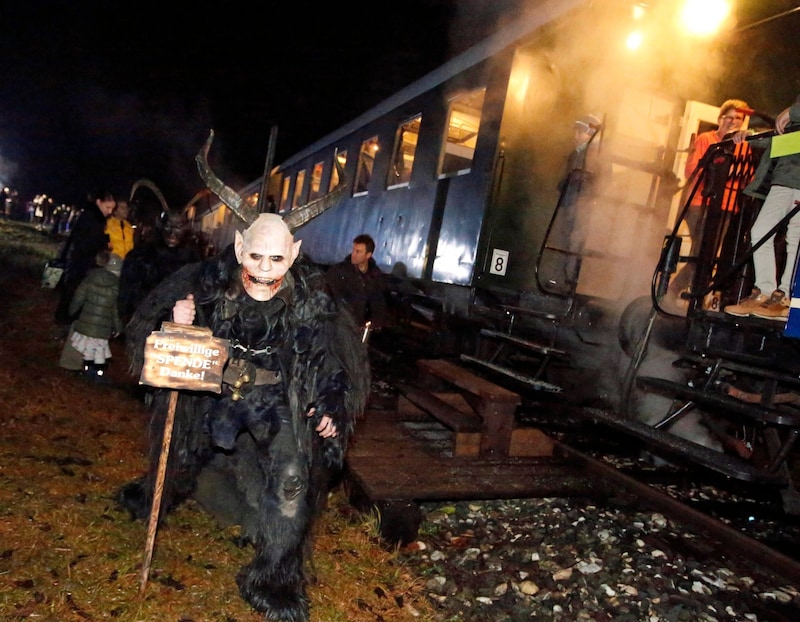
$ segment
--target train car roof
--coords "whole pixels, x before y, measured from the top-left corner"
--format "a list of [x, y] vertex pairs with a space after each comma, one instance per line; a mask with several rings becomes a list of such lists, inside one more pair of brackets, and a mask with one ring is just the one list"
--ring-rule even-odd
[[273, 172], [292, 165], [396, 108], [417, 96], [448, 80], [468, 68], [473, 66], [512, 45], [543, 26], [562, 17], [574, 9], [587, 3], [587, 0], [543, 0], [495, 33], [411, 84], [350, 122], [286, 159], [274, 168]]

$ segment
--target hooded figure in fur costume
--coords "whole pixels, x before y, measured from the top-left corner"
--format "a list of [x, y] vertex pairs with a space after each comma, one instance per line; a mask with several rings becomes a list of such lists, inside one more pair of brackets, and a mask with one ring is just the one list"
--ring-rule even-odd
[[[312, 522], [323, 505], [332, 480], [341, 469], [355, 419], [363, 412], [369, 388], [369, 362], [356, 324], [346, 310], [339, 310], [326, 292], [323, 274], [303, 257], [286, 224], [277, 214], [261, 214], [226, 250], [210, 260], [186, 266], [160, 284], [138, 308], [127, 329], [131, 372], [140, 374], [146, 337], [164, 321], [211, 327], [214, 336], [230, 340], [230, 357], [221, 394], [182, 391], [178, 400], [161, 506], [164, 513], [192, 495], [223, 524], [241, 524], [243, 536], [255, 546], [255, 558], [238, 572], [237, 581], [243, 598], [270, 620], [301, 622], [308, 620], [305, 569], [311, 551], [310, 534]], [[123, 487], [118, 497], [136, 518], [149, 515], [170, 391], [156, 389], [148, 396], [152, 411], [149, 476]]]

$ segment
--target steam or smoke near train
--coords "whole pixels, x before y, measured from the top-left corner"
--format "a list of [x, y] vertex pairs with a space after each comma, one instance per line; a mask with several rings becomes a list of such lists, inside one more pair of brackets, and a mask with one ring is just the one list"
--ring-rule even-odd
[[[734, 96], [750, 103], [745, 126], [770, 131], [774, 117], [800, 93], [798, 78], [783, 66], [798, 57], [799, 12], [784, 2], [699, 2], [716, 10], [701, 20], [702, 26], [724, 17], [716, 33], [700, 38], [682, 20], [687, 2], [536, 1], [491, 36], [356, 119], [270, 169], [268, 181], [256, 180], [239, 194], [254, 205], [267, 193], [275, 197], [277, 210], [287, 216], [345, 182], [347, 194], [296, 231], [305, 252], [322, 265], [342, 260], [356, 235], [368, 232], [377, 242], [374, 260], [394, 277], [395, 337], [427, 347], [429, 354], [451, 356], [525, 392], [531, 401], [552, 399], [591, 409], [597, 417], [661, 448], [737, 478], [781, 487], [787, 509], [799, 511], [786, 461], [800, 427], [794, 399], [800, 359], [781, 322], [727, 317], [720, 309], [750, 290], [748, 229], [760, 203], [736, 193], [737, 204], [724, 206], [726, 182], [745, 185], [759, 152], [755, 148], [739, 161], [730, 142], [721, 144], [693, 180], [684, 177], [684, 163], [695, 135], [717, 125], [719, 103]], [[701, 177], [709, 181], [703, 242], [693, 249], [684, 220], [686, 202]], [[578, 119], [593, 129], [584, 163], [570, 173], [565, 169]], [[221, 246], [233, 237], [225, 209], [214, 209], [202, 218], [204, 230]], [[694, 280], [677, 300], [665, 301], [669, 280], [686, 263], [694, 268]]]

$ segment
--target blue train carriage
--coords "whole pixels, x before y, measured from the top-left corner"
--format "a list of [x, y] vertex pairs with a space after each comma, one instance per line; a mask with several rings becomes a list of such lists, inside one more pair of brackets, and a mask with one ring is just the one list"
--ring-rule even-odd
[[[622, 41], [632, 19], [629, 3], [548, 2], [343, 127], [281, 163], [271, 173], [269, 189], [286, 215], [337, 185], [333, 153], [342, 161], [350, 192], [337, 205], [297, 230], [306, 252], [323, 265], [342, 260], [356, 235], [366, 231], [378, 241], [374, 259], [398, 280], [399, 323], [407, 335], [417, 329], [416, 343], [468, 356], [491, 373], [505, 373], [536, 391], [563, 392], [576, 399], [588, 393], [614, 399], [619, 393], [600, 386], [619, 382], [612, 375], [598, 383], [597, 370], [608, 371], [621, 353], [617, 336], [617, 319], [630, 301], [647, 295], [678, 185], [672, 170], [684, 101], [651, 86], [651, 67], [634, 64], [622, 69], [624, 49], [610, 50], [610, 41]], [[576, 171], [564, 181], [575, 121], [591, 113], [599, 122], [591, 144], [603, 171]], [[509, 372], [497, 350], [510, 344], [508, 336], [531, 343], [527, 348], [537, 362]], [[610, 11], [620, 19], [608, 21]]]
[[[244, 195], [255, 201], [260, 191], [276, 197], [276, 208], [289, 219], [345, 183], [347, 193], [333, 206], [300, 225], [296, 233], [313, 260], [330, 265], [345, 257], [355, 236], [366, 231], [376, 239], [376, 262], [393, 276], [397, 327], [390, 337], [395, 348], [406, 339], [441, 356], [451, 356], [524, 394], [529, 403], [571, 402], [600, 421], [641, 438], [659, 451], [698, 463], [735, 478], [781, 489], [787, 509], [798, 509], [787, 462], [799, 426], [790, 400], [797, 377], [797, 353], [777, 323], [727, 317], [720, 309], [747, 289], [747, 220], [757, 209], [757, 200], [726, 212], [721, 205], [723, 194], [710, 198], [702, 245], [692, 250], [684, 221], [684, 204], [691, 185], [681, 174], [691, 138], [717, 120], [716, 107], [675, 95], [690, 91], [679, 84], [685, 56], [679, 35], [669, 38], [670, 54], [656, 53], [649, 61], [627, 56], [620, 44], [635, 20], [629, 2], [547, 2], [350, 123], [275, 166], [265, 189], [255, 182]], [[576, 120], [588, 121], [594, 128], [589, 146], [594, 161], [567, 172]], [[667, 297], [671, 278], [686, 264], [694, 267], [693, 283], [672, 300]], [[724, 152], [723, 179], [729, 177], [735, 155]], [[722, 232], [737, 243], [720, 243]], [[722, 227], [735, 214], [736, 224]]]
[[[575, 308], [574, 296], [617, 308], [648, 292], [649, 267], [655, 264], [664, 231], [670, 229], [675, 217], [677, 139], [686, 102], [664, 86], [652, 87], [654, 66], [623, 58], [617, 44], [636, 20], [629, 2], [540, 2], [534, 11], [345, 126], [277, 165], [270, 176], [267, 192], [278, 198], [283, 215], [323, 195], [339, 183], [333, 153], [346, 169], [351, 195], [297, 232], [318, 261], [330, 264], [344, 257], [355, 234], [366, 230], [379, 240], [375, 258], [382, 267], [420, 287], [423, 294], [453, 314], [469, 314], [473, 304], [505, 297], [524, 308], [538, 305]], [[596, 170], [572, 178], [563, 197], [558, 185], [571, 144], [572, 123], [589, 111], [596, 113], [602, 129], [593, 141], [612, 172], [601, 181], [589, 180], [595, 195], [590, 209], [566, 209], [567, 200]], [[583, 233], [564, 240], [564, 230], [578, 227]], [[260, 181], [242, 193], [257, 197]], [[620, 17], [615, 23], [606, 19], [610, 13]], [[209, 215], [214, 227], [225, 225]]]

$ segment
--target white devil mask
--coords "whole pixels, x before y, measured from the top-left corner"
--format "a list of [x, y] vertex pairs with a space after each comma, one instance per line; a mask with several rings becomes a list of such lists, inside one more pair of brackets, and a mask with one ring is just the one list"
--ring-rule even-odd
[[244, 289], [251, 298], [260, 301], [270, 300], [282, 285], [283, 278], [299, 254], [301, 241], [294, 242], [292, 235], [282, 218], [276, 214], [261, 214], [250, 227], [242, 233], [236, 231], [234, 247], [236, 257], [241, 267], [241, 278]]

